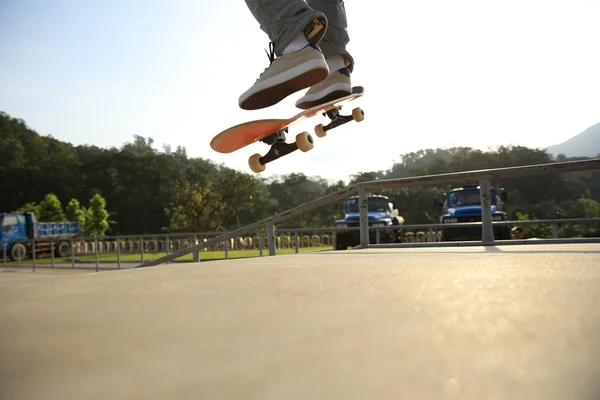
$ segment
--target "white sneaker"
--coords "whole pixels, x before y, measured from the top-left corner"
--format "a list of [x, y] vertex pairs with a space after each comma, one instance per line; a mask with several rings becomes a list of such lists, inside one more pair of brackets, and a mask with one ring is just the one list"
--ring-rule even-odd
[[239, 105], [242, 109], [253, 110], [268, 107], [278, 103], [289, 95], [323, 81], [329, 75], [329, 69], [321, 51], [317, 45], [309, 44], [300, 50], [275, 58], [273, 46], [271, 42], [269, 58], [271, 63], [260, 76], [251, 88], [241, 95], [239, 99]]
[[351, 94], [352, 90], [350, 72], [348, 68], [342, 68], [331, 73], [326, 79], [310, 88], [305, 95], [296, 101], [296, 107], [303, 109], [307, 109]]

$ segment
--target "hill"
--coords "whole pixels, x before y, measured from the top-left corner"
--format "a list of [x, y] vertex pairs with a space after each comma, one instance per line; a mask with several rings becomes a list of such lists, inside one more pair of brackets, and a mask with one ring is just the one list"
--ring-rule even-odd
[[596, 157], [600, 155], [600, 123], [597, 123], [576, 136], [562, 143], [548, 147], [546, 150], [549, 154], [556, 156], [560, 154], [563, 154], [568, 157]]

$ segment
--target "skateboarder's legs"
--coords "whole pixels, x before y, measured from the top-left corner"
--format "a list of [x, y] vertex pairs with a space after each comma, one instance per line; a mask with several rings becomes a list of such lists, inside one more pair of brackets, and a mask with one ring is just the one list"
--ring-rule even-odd
[[[270, 57], [271, 64], [261, 75], [252, 87], [239, 97], [239, 107], [246, 109], [254, 109], [267, 107], [277, 103], [294, 92], [331, 80], [333, 73], [342, 67], [348, 67], [343, 78], [343, 86], [350, 91], [349, 76], [355, 61], [345, 49], [349, 39], [346, 30], [347, 25], [343, 0], [311, 0], [308, 5], [304, 0], [245, 0], [248, 7], [260, 25], [261, 29], [268, 35], [273, 45]], [[339, 72], [334, 84], [340, 85]], [[317, 90], [323, 96], [323, 87]], [[323, 52], [316, 44], [323, 45]], [[335, 67], [331, 72], [328, 64]], [[312, 102], [319, 99], [311, 98]]]
[[326, 16], [328, 23], [327, 30], [323, 38], [318, 44], [326, 58], [337, 55], [343, 55], [346, 61], [348, 67], [352, 72], [354, 65], [354, 60], [346, 48], [349, 41], [349, 36], [347, 30], [347, 22], [344, 1], [340, 0], [307, 0], [308, 5], [313, 9], [322, 12]]
[[296, 104], [297, 108], [306, 109], [351, 94], [352, 88], [350, 75], [354, 67], [354, 59], [346, 49], [349, 39], [347, 31], [347, 21], [344, 2], [340, 0], [306, 0], [310, 7], [324, 13], [328, 21], [327, 31], [319, 44], [327, 61], [329, 69], [329, 75], [325, 80], [311, 87], [306, 94], [297, 100]]
[[[304, 35], [311, 43], [318, 44], [325, 33], [327, 26], [327, 19], [324, 13], [311, 8], [304, 0], [245, 0], [248, 7], [259, 24], [261, 29], [267, 34], [270, 40], [274, 45], [274, 52], [276, 56], [280, 57], [286, 48], [299, 34], [306, 33]], [[312, 36], [306, 32], [317, 22], [321, 24], [319, 32]], [[315, 28], [319, 29], [316, 25]]]

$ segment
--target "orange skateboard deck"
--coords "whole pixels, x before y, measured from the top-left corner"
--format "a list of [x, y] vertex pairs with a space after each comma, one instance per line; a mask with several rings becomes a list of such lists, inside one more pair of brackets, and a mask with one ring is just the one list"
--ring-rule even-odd
[[261, 141], [271, 146], [271, 150], [264, 157], [256, 154], [249, 158], [250, 168], [256, 173], [264, 171], [266, 164], [292, 152], [298, 149], [304, 152], [311, 150], [315, 144], [309, 132], [303, 132], [297, 135], [295, 143], [285, 143], [285, 136], [290, 126], [309, 119], [321, 113], [328, 116], [331, 122], [324, 126], [320, 124], [315, 127], [315, 132], [318, 137], [324, 137], [329, 130], [353, 120], [359, 122], [364, 119], [364, 112], [359, 108], [354, 109], [351, 116], [341, 115], [339, 112], [343, 105], [364, 95], [364, 87], [357, 86], [352, 88], [352, 94], [305, 110], [288, 119], [265, 119], [250, 121], [236, 125], [221, 132], [212, 139], [210, 145], [213, 150], [222, 153], [230, 153], [256, 142]]

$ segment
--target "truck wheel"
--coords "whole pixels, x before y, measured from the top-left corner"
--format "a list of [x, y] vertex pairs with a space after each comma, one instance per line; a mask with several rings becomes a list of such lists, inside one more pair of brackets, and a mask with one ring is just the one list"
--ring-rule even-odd
[[21, 243], [16, 243], [11, 247], [10, 254], [10, 258], [14, 261], [21, 261], [26, 257], [27, 251], [26, 246]]
[[55, 251], [55, 255], [56, 257], [65, 258], [70, 256], [71, 254], [71, 247], [69, 242], [63, 241], [58, 244]]

